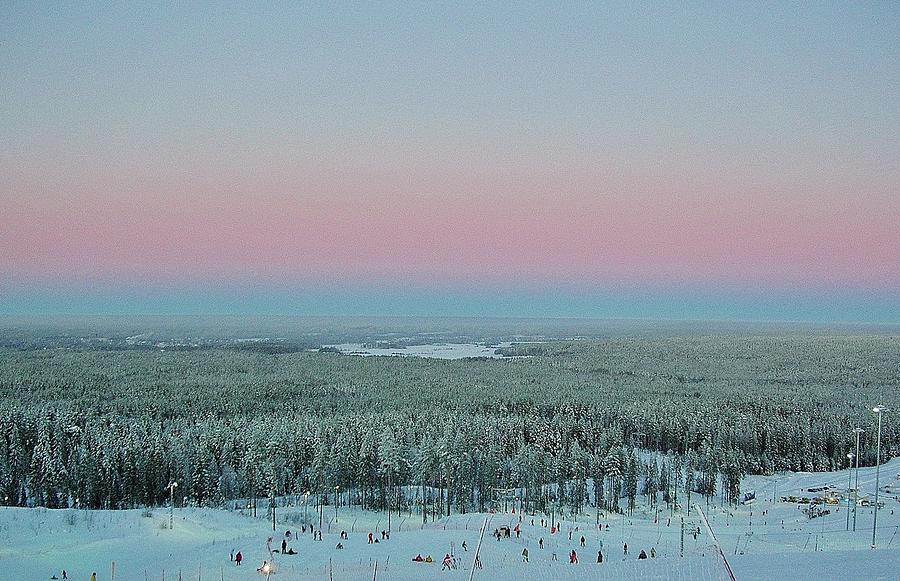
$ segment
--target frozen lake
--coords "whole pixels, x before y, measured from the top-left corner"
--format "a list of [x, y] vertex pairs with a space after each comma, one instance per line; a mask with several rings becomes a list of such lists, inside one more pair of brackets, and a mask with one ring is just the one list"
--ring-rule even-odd
[[328, 345], [322, 347], [337, 349], [344, 354], [364, 356], [392, 356], [415, 357], [445, 359], [456, 359], [477, 357], [498, 358], [502, 357], [496, 350], [501, 347], [509, 346], [509, 343], [502, 343], [495, 346], [488, 346], [483, 344], [465, 343], [448, 343], [417, 345], [402, 347], [391, 347], [379, 348], [367, 347], [363, 344], [357, 343], [344, 343], [346, 344]]

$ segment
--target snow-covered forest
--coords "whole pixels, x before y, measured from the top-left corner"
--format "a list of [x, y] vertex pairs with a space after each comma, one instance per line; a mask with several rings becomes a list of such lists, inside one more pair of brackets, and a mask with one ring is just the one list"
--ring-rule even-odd
[[[892, 335], [836, 334], [646, 337], [532, 344], [506, 349], [511, 358], [450, 360], [362, 357], [317, 352], [271, 353], [222, 347], [184, 351], [61, 349], [0, 350], [0, 494], [3, 504], [18, 506], [128, 508], [165, 504], [168, 482], [180, 481], [179, 499], [190, 505], [221, 506], [228, 500], [313, 493], [328, 503], [406, 509], [411, 502], [433, 515], [489, 510], [501, 501], [497, 490], [521, 489], [520, 502], [539, 511], [558, 504], [629, 511], [638, 495], [671, 503], [687, 491], [738, 499], [741, 476], [784, 470], [822, 471], [845, 468], [847, 452], [855, 447], [853, 428], [862, 426], [861, 465], [872, 465], [875, 455], [873, 403], [895, 407], [900, 391], [900, 339]], [[900, 443], [893, 413], [885, 415], [882, 437], [882, 458], [894, 456]], [[658, 451], [656, 455], [638, 454], [637, 449]]]

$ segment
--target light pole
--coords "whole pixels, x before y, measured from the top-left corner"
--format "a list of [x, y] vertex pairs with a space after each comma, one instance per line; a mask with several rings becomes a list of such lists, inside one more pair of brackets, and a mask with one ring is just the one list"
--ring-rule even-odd
[[883, 406], [876, 406], [873, 410], [878, 416], [877, 446], [876, 459], [876, 474], [875, 497], [875, 508], [873, 521], [872, 542], [872, 549], [876, 549], [876, 537], [878, 506], [879, 488], [880, 466], [880, 445], [881, 437], [882, 415], [885, 412], [890, 410]]
[[169, 529], [172, 530], [174, 521], [174, 492], [178, 485], [177, 481], [171, 481], [167, 487], [170, 492], [170, 523]]
[[856, 436], [855, 470], [854, 502], [853, 513], [853, 531], [856, 532], [856, 524], [858, 504], [859, 476], [859, 458], [860, 454], [859, 450], [860, 444], [860, 435], [864, 430], [858, 427], [853, 430]]
[[853, 460], [855, 456], [853, 453], [849, 453], [845, 456], [849, 459], [848, 476], [847, 505], [846, 530], [849, 531], [850, 529], [850, 508], [851, 496], [850, 492], [852, 485], [853, 464]]
[[338, 519], [338, 496], [340, 488], [341, 487], [336, 485], [335, 488], [335, 497], [334, 501], [335, 505], [335, 523], [337, 523]]
[[310, 495], [310, 494], [309, 490], [308, 490], [304, 492], [304, 524], [308, 523], [308, 499]]

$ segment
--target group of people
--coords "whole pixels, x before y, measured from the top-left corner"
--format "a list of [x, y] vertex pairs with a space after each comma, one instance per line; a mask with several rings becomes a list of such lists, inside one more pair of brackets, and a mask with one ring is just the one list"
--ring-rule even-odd
[[[61, 577], [56, 576], [55, 574], [50, 577], [51, 580], [57, 580], [68, 581], [70, 578], [66, 569], [61, 570]], [[93, 571], [88, 581], [97, 581], [97, 573]]]

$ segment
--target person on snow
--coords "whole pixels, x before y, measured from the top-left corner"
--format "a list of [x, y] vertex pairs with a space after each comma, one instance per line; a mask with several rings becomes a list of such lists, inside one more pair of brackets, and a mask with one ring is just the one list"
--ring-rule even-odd
[[465, 540], [464, 540], [461, 545], [464, 551], [466, 552], [468, 551], [467, 546], [467, 544]]
[[651, 548], [650, 557], [655, 559], [656, 555], [655, 547], [654, 547]]
[[624, 543], [623, 547], [624, 551], [624, 555], [627, 556], [628, 554], [628, 547], [627, 543]]
[[603, 558], [602, 551], [598, 551], [597, 562], [598, 564], [603, 563]]
[[239, 550], [235, 555], [235, 560], [236, 566], [240, 566], [242, 561], [242, 554]]
[[577, 554], [575, 550], [573, 549], [570, 554], [570, 563], [573, 564], [577, 564], [578, 562]]
[[340, 541], [336, 546], [336, 550], [342, 550], [344, 548], [342, 543]]
[[90, 581], [97, 581], [97, 576], [96, 572], [92, 572], [90, 579]]
[[413, 562], [424, 562], [424, 558], [420, 555], [422, 554], [417, 554], [417, 556], [411, 560], [413, 560]]
[[643, 560], [647, 559], [647, 555], [645, 551], [642, 549], [638, 557], [639, 560]]
[[580, 539], [580, 543], [581, 547], [585, 547], [586, 538], [582, 535]]
[[449, 553], [447, 553], [442, 561], [442, 566], [441, 571], [448, 570], [452, 569], [452, 562]]
[[62, 579], [65, 581], [67, 581], [69, 578], [66, 570], [62, 570]]
[[374, 536], [372, 532], [369, 532], [368, 535], [368, 544], [373, 544], [374, 540], [373, 539]]
[[283, 539], [281, 543], [281, 552], [282, 554], [286, 553], [287, 547], [287, 540], [285, 539]]
[[522, 553], [523, 561], [523, 562], [528, 563], [528, 551], [527, 547], [525, 549], [524, 547]]
[[572, 531], [570, 530], [568, 534], [568, 540], [571, 541], [572, 539]]
[[431, 555], [427, 555], [425, 559], [426, 564], [427, 563], [432, 563], [433, 561], [433, 557], [432, 559]]
[[233, 548], [230, 554], [230, 562], [233, 562], [234, 560], [234, 551]]
[[542, 537], [540, 538], [539, 539], [539, 548], [542, 549], [544, 548], [544, 541]]

